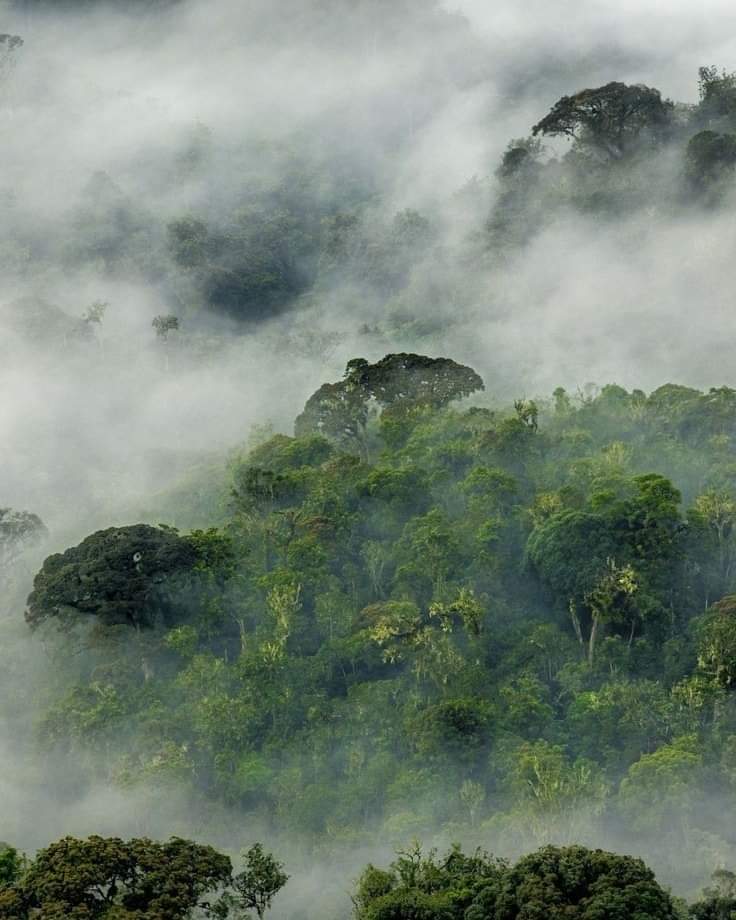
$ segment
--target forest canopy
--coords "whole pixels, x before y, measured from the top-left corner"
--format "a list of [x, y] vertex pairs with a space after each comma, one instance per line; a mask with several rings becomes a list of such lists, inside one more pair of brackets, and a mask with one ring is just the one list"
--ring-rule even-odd
[[161, 920], [279, 916], [344, 920], [352, 893], [354, 920], [732, 920], [736, 913], [736, 460], [736, 405], [730, 340], [736, 128], [736, 71], [706, 63], [722, 49], [728, 19], [694, 13], [679, 34], [681, 11], [625, 10], [637, 27], [630, 43], [613, 7], [566, 31], [554, 10], [432, 0], [212, 0], [0, 0], [0, 386], [3, 421], [0, 514], [0, 840], [0, 919]]
[[[706, 393], [669, 384], [647, 393], [611, 385], [576, 396], [558, 388], [549, 400], [519, 399], [506, 408], [477, 404], [483, 383], [473, 370], [445, 359], [393, 354], [375, 364], [353, 359], [342, 386], [356, 401], [365, 450], [345, 438], [346, 427], [309, 427], [300, 415], [296, 437], [277, 434], [232, 459], [220, 474], [229, 491], [225, 520], [216, 528], [199, 518], [189, 534], [143, 524], [101, 531], [44, 562], [29, 600], [28, 622], [43, 633], [63, 613], [66, 626], [91, 618], [97, 625], [91, 636], [71, 629], [66, 642], [84, 642], [88, 657], [48, 703], [39, 738], [49, 751], [84, 751], [105, 745], [108, 781], [130, 784], [174, 781], [321, 847], [385, 837], [399, 844], [412, 834], [463, 827], [478, 839], [501, 830], [509, 840], [567, 840], [604, 824], [622, 835], [633, 825], [666, 867], [669, 851], [701, 832], [729, 841], [728, 812], [711, 806], [731, 795], [736, 683], [736, 480], [728, 446], [736, 429], [736, 394], [725, 386]], [[694, 855], [692, 884], [707, 869]]]

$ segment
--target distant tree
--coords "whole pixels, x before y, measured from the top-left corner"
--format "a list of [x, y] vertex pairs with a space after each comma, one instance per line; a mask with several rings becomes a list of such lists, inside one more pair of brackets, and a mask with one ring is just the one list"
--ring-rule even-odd
[[515, 400], [514, 407], [518, 420], [535, 432], [538, 430], [538, 408], [536, 404], [533, 400]]
[[680, 494], [666, 478], [655, 474], [633, 477], [629, 485], [635, 487], [632, 495], [620, 500], [608, 490], [597, 494], [592, 499], [593, 510], [563, 510], [541, 520], [530, 536], [527, 546], [530, 560], [543, 580], [552, 590], [561, 606], [567, 605], [579, 643], [587, 648], [588, 661], [592, 664], [601, 625], [605, 622], [628, 626], [629, 644], [633, 641], [639, 615], [640, 599], [651, 617], [670, 594], [674, 569], [680, 557], [684, 530], [678, 508]]
[[265, 852], [261, 844], [257, 842], [243, 854], [245, 869], [232, 878], [232, 886], [235, 893], [232, 902], [236, 908], [245, 916], [251, 910], [255, 911], [259, 919], [262, 920], [266, 912], [271, 906], [274, 898], [290, 878], [283, 870], [283, 866], [272, 854]]
[[629, 769], [621, 784], [619, 798], [619, 806], [626, 819], [638, 830], [650, 829], [657, 834], [673, 828], [681, 835], [694, 808], [693, 794], [698, 788], [697, 777], [703, 761], [700, 743], [696, 734], [681, 736], [649, 753], [644, 753]]
[[167, 225], [169, 248], [173, 258], [179, 268], [194, 269], [204, 265], [207, 259], [209, 240], [209, 234], [207, 226], [202, 220], [191, 217], [186, 217], [173, 221]]
[[139, 628], [152, 627], [160, 618], [169, 619], [171, 611], [166, 589], [172, 578], [190, 572], [197, 560], [197, 553], [192, 543], [171, 529], [140, 524], [103, 530], [89, 536], [77, 546], [47, 558], [34, 581], [34, 588], [28, 599], [26, 619], [32, 628], [50, 618], [68, 618], [69, 614], [96, 615], [104, 625], [129, 625]]
[[704, 890], [702, 899], [690, 907], [690, 914], [691, 920], [732, 920], [736, 915], [736, 874], [725, 869], [720, 869], [713, 873], [713, 885]]
[[537, 839], [549, 839], [550, 834], [559, 839], [569, 838], [579, 819], [601, 813], [606, 803], [607, 785], [602, 771], [595, 762], [581, 758], [573, 761], [562, 747], [545, 741], [523, 743], [513, 755], [511, 768], [506, 781], [512, 794], [518, 803], [520, 815]]
[[102, 321], [109, 306], [109, 303], [101, 301], [94, 301], [82, 315], [83, 321], [89, 325], [101, 325]]
[[321, 434], [332, 440], [356, 446], [363, 457], [367, 456], [366, 428], [369, 415], [369, 405], [372, 400], [383, 410], [405, 410], [419, 406], [439, 409], [451, 402], [484, 388], [483, 381], [475, 371], [446, 358], [432, 358], [414, 354], [389, 354], [373, 365], [364, 359], [354, 359], [348, 362], [343, 381], [325, 384], [311, 396], [295, 424], [295, 433], [300, 437], [310, 434]]
[[179, 319], [174, 315], [157, 315], [152, 322], [152, 326], [155, 330], [158, 337], [166, 341], [170, 333], [179, 329]]
[[731, 595], [718, 600], [696, 624], [698, 662], [700, 669], [711, 677], [717, 684], [726, 689], [733, 689], [736, 684], [736, 596]]
[[23, 40], [20, 36], [4, 33], [0, 33], [0, 83], [11, 74], [17, 62], [17, 54], [24, 44]]
[[9, 569], [28, 549], [39, 544], [47, 536], [48, 532], [41, 519], [33, 513], [16, 511], [10, 508], [0, 508], [0, 573]]
[[688, 143], [686, 151], [686, 170], [688, 179], [697, 187], [705, 187], [720, 179], [730, 177], [736, 167], [736, 134], [720, 134], [710, 130], [704, 130], [693, 136]]
[[295, 420], [295, 434], [299, 439], [311, 435], [320, 435], [339, 445], [356, 448], [362, 458], [367, 459], [368, 449], [367, 445], [368, 401], [366, 394], [354, 381], [347, 377], [343, 382], [323, 384], [308, 400], [303, 411]]
[[472, 368], [459, 364], [447, 358], [432, 358], [417, 354], [402, 353], [388, 355], [373, 365], [359, 359], [348, 364], [348, 374], [366, 394], [384, 408], [394, 407], [402, 404], [425, 405], [435, 409], [443, 408], [451, 402], [462, 398], [485, 388], [482, 379]]
[[152, 327], [155, 329], [157, 337], [164, 345], [165, 365], [167, 372], [170, 368], [169, 347], [169, 337], [172, 332], [179, 330], [180, 326], [178, 317], [170, 314], [168, 315], [159, 315], [155, 317], [152, 322]]
[[507, 183], [520, 178], [527, 180], [537, 172], [539, 165], [539, 160], [542, 153], [542, 145], [540, 141], [534, 138], [520, 138], [510, 141], [502, 157], [501, 163], [496, 172], [497, 177]]
[[673, 107], [671, 102], [663, 101], [659, 91], [643, 85], [628, 85], [618, 82], [612, 82], [594, 89], [585, 89], [571, 96], [564, 96], [555, 104], [549, 114], [532, 128], [533, 135], [560, 135], [574, 138], [583, 149], [591, 149], [611, 159], [620, 159], [633, 148], [643, 134], [648, 132], [655, 138], [661, 135], [669, 123]]
[[[591, 614], [591, 622], [587, 655], [589, 665], [593, 665], [599, 629], [602, 623], [616, 619], [635, 623], [635, 615], [631, 608], [633, 599], [639, 589], [636, 573], [631, 565], [618, 566], [613, 559], [608, 559], [605, 569], [590, 592], [585, 595], [585, 602]], [[633, 627], [630, 634], [633, 639]]]
[[719, 70], [716, 66], [704, 66], [699, 68], [699, 78], [698, 83], [700, 99], [698, 110], [699, 117], [707, 122], [716, 119], [730, 119], [736, 116], [736, 72], [728, 72], [724, 69]]
[[468, 811], [471, 826], [475, 825], [478, 811], [481, 807], [486, 797], [486, 793], [484, 787], [479, 783], [471, 779], [465, 779], [462, 784], [459, 791], [459, 796], [463, 805]]
[[24, 858], [15, 848], [4, 842], [0, 842], [0, 890], [7, 887], [14, 885], [20, 877], [24, 866]]
[[[86, 326], [90, 329], [94, 326], [101, 327], [105, 314], [110, 304], [102, 301], [94, 301], [82, 315], [82, 319]], [[104, 347], [101, 339], [98, 340], [101, 349]]]
[[712, 598], [721, 597], [731, 589], [734, 576], [734, 565], [736, 561], [736, 497], [728, 490], [711, 489], [698, 496], [688, 512], [688, 555], [697, 566], [703, 582], [706, 608], [710, 603]]

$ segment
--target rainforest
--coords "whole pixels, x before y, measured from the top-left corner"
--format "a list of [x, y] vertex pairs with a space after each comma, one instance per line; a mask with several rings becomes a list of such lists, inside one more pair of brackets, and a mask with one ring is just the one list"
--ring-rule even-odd
[[733, 367], [736, 233], [736, 12], [720, 0], [673, 5], [666, 25], [656, 4], [532, 3], [523, 18], [509, 3], [360, 0], [210, 0], [0, 0], [0, 875], [0, 918], [11, 920], [243, 920], [732, 920], [736, 915], [736, 386]]

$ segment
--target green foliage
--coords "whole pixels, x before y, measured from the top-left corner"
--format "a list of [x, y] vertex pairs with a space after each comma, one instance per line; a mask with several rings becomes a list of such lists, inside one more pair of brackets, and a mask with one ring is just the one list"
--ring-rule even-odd
[[[544, 916], [550, 920], [591, 920], [602, 917], [612, 920], [674, 920], [675, 914], [671, 899], [656, 881], [654, 875], [641, 860], [597, 850], [591, 851], [579, 845], [565, 848], [548, 847], [523, 858], [507, 873], [495, 902], [487, 895], [482, 901], [482, 909], [495, 920], [513, 920], [524, 917]], [[483, 916], [470, 908], [468, 920]], [[489, 911], [489, 899], [496, 912]]]
[[197, 559], [195, 546], [171, 529], [138, 525], [100, 531], [88, 537], [77, 546], [48, 558], [34, 581], [34, 589], [28, 600], [27, 621], [33, 628], [50, 618], [67, 617], [71, 614], [93, 614], [105, 625], [131, 625], [137, 628], [154, 626], [159, 617], [169, 618], [171, 607], [166, 596], [167, 580], [191, 570]]
[[9, 885], [0, 890], [0, 917], [21, 920], [39, 915], [52, 920], [64, 918], [114, 920], [186, 920], [199, 908], [208, 916], [226, 916], [214, 912], [213, 896], [231, 881], [231, 860], [210, 847], [175, 838], [165, 843], [157, 843], [147, 839], [124, 840], [94, 836], [84, 840], [68, 837], [40, 851], [26, 870]]
[[243, 911], [255, 911], [259, 920], [263, 920], [266, 911], [271, 907], [273, 899], [286, 883], [289, 877], [283, 870], [283, 866], [272, 854], [266, 853], [260, 843], [256, 843], [243, 854], [244, 869], [233, 878], [232, 883], [234, 904]]
[[722, 687], [730, 689], [736, 680], [736, 597], [729, 595], [713, 605], [697, 624], [698, 642], [698, 661], [700, 668]]
[[367, 457], [366, 429], [369, 417], [369, 404], [372, 400], [383, 410], [388, 411], [394, 420], [401, 419], [405, 424], [418, 407], [441, 408], [484, 387], [482, 380], [472, 369], [445, 358], [430, 358], [419, 354], [388, 354], [376, 364], [370, 364], [364, 359], [353, 359], [348, 363], [343, 382], [323, 384], [310, 398], [295, 424], [295, 435], [320, 434], [339, 444], [352, 444], [360, 450], [361, 456]]
[[0, 842], [0, 890], [13, 886], [19, 879], [24, 868], [24, 858], [17, 850], [8, 844]]
[[[669, 384], [648, 395], [613, 385], [575, 397], [519, 400], [506, 408], [452, 408], [442, 373], [433, 398], [430, 383], [436, 367], [399, 358], [374, 371], [361, 360], [350, 364], [346, 380], [367, 388], [360, 400], [386, 404], [381, 419], [365, 415], [365, 456], [353, 457], [354, 444], [311, 431], [298, 437], [274, 436], [230, 460], [231, 502], [212, 511], [218, 525], [187, 533], [141, 525], [103, 531], [45, 562], [28, 603], [31, 624], [59, 620], [70, 629], [43, 637], [63, 665], [39, 721], [41, 741], [49, 751], [64, 751], [113, 785], [184, 784], [203, 800], [282, 827], [309, 846], [335, 851], [346, 845], [400, 840], [440, 827], [448, 834], [507, 833], [518, 847], [526, 840], [571, 842], [615, 822], [633, 828], [654, 848], [682, 848], [685, 832], [728, 844], [727, 814], [708, 800], [727, 800], [735, 788], [732, 605], [736, 584], [733, 473], [722, 444], [736, 429], [736, 401], [725, 387], [705, 393]], [[436, 890], [386, 893], [385, 910], [453, 911]], [[385, 415], [417, 398], [424, 401], [400, 431], [383, 426]], [[703, 854], [686, 882], [695, 886], [705, 866]], [[89, 614], [105, 628], [88, 633]]]
[[405, 853], [386, 871], [369, 866], [359, 880], [354, 900], [357, 920], [455, 920], [519, 920], [542, 917], [552, 920], [633, 920], [676, 920], [674, 904], [641, 860], [578, 846], [563, 848], [547, 847], [520, 860], [513, 867], [492, 859], [480, 851], [466, 857], [457, 847], [439, 860], [433, 852], [425, 857], [418, 848]]

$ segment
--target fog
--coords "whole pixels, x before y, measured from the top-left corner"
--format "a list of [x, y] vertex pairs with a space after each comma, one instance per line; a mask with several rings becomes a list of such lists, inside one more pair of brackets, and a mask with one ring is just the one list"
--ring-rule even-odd
[[[346, 358], [364, 349], [369, 357], [412, 342], [360, 340], [356, 328], [376, 315], [376, 305], [342, 295], [295, 307], [223, 350], [208, 367], [185, 367], [171, 379], [143, 356], [152, 343], [151, 317], [172, 309], [170, 290], [140, 279], [140, 268], [100, 272], [90, 257], [72, 258], [62, 248], [73, 242], [80, 196], [100, 171], [159, 224], [196, 209], [216, 214], [256, 176], [277, 185], [282, 164], [265, 162], [247, 146], [277, 140], [319, 161], [338, 149], [342, 166], [373, 184], [383, 213], [410, 207], [445, 216], [453, 194], [477, 176], [489, 204], [494, 194], [493, 172], [510, 137], [523, 136], [560, 94], [610, 79], [649, 83], [676, 99], [694, 102], [698, 64], [733, 60], [729, 26], [735, 15], [727, 4], [675, 5], [663, 16], [655, 5], [543, 4], [519, 17], [511, 4], [448, 4], [448, 19], [429, 23], [427, 4], [393, 9], [399, 24], [392, 30], [372, 6], [219, 3], [175, 4], [156, 11], [95, 5], [78, 12], [4, 6], [3, 29], [26, 40], [2, 88], [3, 141], [0, 164], [4, 194], [2, 303], [26, 296], [40, 297], [76, 317], [96, 298], [111, 304], [99, 335], [109, 341], [109, 360], [39, 357], [31, 342], [13, 342], [2, 367], [5, 488], [38, 506], [37, 489], [70, 461], [83, 481], [98, 455], [106, 478], [111, 465], [140, 477], [139, 460], [146, 450], [175, 446], [196, 449], [234, 443], [265, 416], [286, 429], [313, 385], [338, 373]], [[504, 271], [485, 273], [477, 263], [464, 270], [475, 275], [474, 299], [450, 305], [437, 349], [471, 360], [503, 395], [609, 381], [649, 387], [674, 378], [701, 386], [726, 381], [731, 366], [722, 324], [734, 293], [729, 262], [733, 234], [727, 218], [675, 222], [659, 215], [604, 228], [574, 217], [544, 233]], [[281, 363], [278, 378], [260, 371], [272, 365], [268, 350], [301, 327], [340, 331], [342, 342], [328, 355]], [[199, 124], [208, 126], [212, 148], [199, 171], [183, 179], [175, 164]], [[454, 211], [444, 224], [446, 233], [471, 233], [487, 216], [482, 207]], [[694, 339], [690, 328], [695, 309], [700, 317]]]
[[[476, 245], [500, 192], [495, 170], [510, 139], [524, 137], [561, 95], [614, 80], [657, 86], [667, 98], [696, 103], [698, 66], [736, 67], [736, 9], [731, 2], [629, 2], [447, 0], [436, 13], [431, 3], [321, 0], [184, 0], [168, 4], [0, 3], [0, 33], [19, 34], [25, 45], [0, 65], [0, 502], [39, 513], [51, 532], [42, 553], [63, 549], [97, 527], [138, 521], [196, 462], [220, 464], [262, 424], [288, 433], [307, 396], [323, 381], [338, 379], [348, 358], [407, 350], [446, 355], [471, 364], [483, 375], [491, 401], [610, 382], [648, 390], [670, 381], [702, 387], [733, 383], [734, 225], [729, 213], [662, 207], [609, 220], [566, 210], [503, 260], [495, 260]], [[411, 268], [410, 296], [427, 301], [422, 323], [392, 323], [405, 309], [400, 297], [388, 303], [369, 284], [340, 277], [242, 321], [211, 313], [194, 301], [167, 253], [167, 224], [191, 213], [224, 224], [254, 186], [277, 198], [284, 184], [318, 202], [325, 184], [325, 215], [353, 184], [376, 222], [413, 208], [433, 221], [437, 248]], [[3, 640], [14, 665], [2, 679], [15, 699], [0, 718], [0, 835], [31, 849], [65, 832], [205, 832], [228, 846], [235, 834], [173, 791], [156, 804], [120, 790], [74, 788], [74, 767], [37, 762], [25, 713], [36, 705], [33, 682], [50, 668], [48, 653], [26, 633], [21, 614], [33, 567], [29, 562], [4, 604]], [[166, 314], [181, 316], [181, 329], [167, 342], [156, 339], [151, 319]], [[101, 325], [81, 324], [82, 313], [95, 301], [109, 303]], [[673, 153], [658, 164], [664, 188], [683, 168]], [[107, 235], [130, 246], [130, 254], [109, 260]], [[549, 142], [547, 156], [565, 152], [566, 142]], [[433, 300], [435, 290], [455, 290], [452, 300]]]

